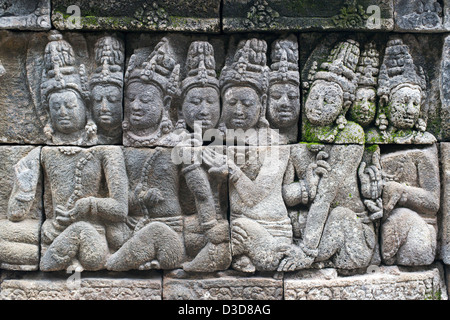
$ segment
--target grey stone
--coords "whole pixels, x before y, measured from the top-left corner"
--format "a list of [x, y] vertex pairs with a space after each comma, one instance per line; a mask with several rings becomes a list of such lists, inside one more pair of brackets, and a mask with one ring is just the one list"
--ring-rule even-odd
[[448, 35], [444, 41], [442, 52], [442, 63], [440, 71], [440, 97], [442, 102], [441, 117], [441, 123], [442, 141], [450, 141], [450, 89], [449, 85], [450, 69], [450, 38]]
[[[228, 269], [231, 259], [228, 221], [226, 217], [227, 211], [227, 168], [220, 168], [209, 158], [214, 151], [200, 148], [185, 151], [178, 147], [167, 149], [162, 148], [150, 149], [125, 148], [126, 163], [129, 179], [129, 223], [132, 227], [132, 234], [128, 241], [107, 260], [107, 269], [115, 271], [182, 268], [189, 272], [211, 272]], [[203, 161], [196, 163], [178, 157], [177, 152], [188, 154], [192, 151], [199, 154]]]
[[269, 275], [261, 275], [249, 276], [229, 271], [218, 274], [212, 274], [188, 276], [177, 272], [166, 273], [163, 278], [163, 299], [166, 300], [283, 300], [283, 280]]
[[[100, 4], [86, 0], [52, 0], [52, 22], [55, 27], [60, 30], [68, 30], [72, 29], [91, 30], [156, 31], [180, 31], [203, 32], [220, 32], [220, 1], [216, 0], [188, 1], [175, 1], [161, 0], [148, 2], [142, 0], [130, 2], [113, 0], [109, 0], [105, 1]], [[71, 16], [74, 12], [71, 6], [78, 6], [80, 15], [79, 22], [75, 22]]]
[[95, 272], [97, 273], [79, 272], [72, 270], [66, 274], [31, 273], [18, 277], [14, 274], [5, 275], [0, 287], [0, 296], [2, 300], [162, 300], [162, 282], [161, 275], [156, 273], [150, 273], [137, 275], [135, 274], [107, 273]]
[[437, 244], [437, 214], [440, 204], [440, 182], [437, 146], [433, 145], [425, 148], [410, 148], [402, 150], [387, 152], [382, 152], [381, 161], [384, 182], [383, 191], [383, 203], [384, 215], [381, 227], [381, 255], [384, 263], [388, 265], [392, 264], [410, 266], [430, 265], [435, 259]]
[[6, 0], [0, 1], [0, 29], [36, 30], [48, 30], [51, 28], [50, 15], [50, 0], [18, 0], [14, 1]]
[[395, 26], [394, 31], [425, 32], [439, 32], [446, 31], [447, 28], [444, 17], [446, 14], [448, 3], [444, 0], [444, 8], [441, 1], [433, 0], [421, 0], [417, 1], [399, 0], [394, 0], [395, 14], [394, 12]]
[[450, 220], [449, 222], [450, 208], [450, 143], [440, 143], [440, 154], [442, 173], [442, 191], [441, 198], [442, 196], [441, 207], [441, 216], [439, 228], [441, 242], [440, 255], [442, 259], [445, 264], [450, 264], [450, 246], [449, 248], [450, 240]]
[[336, 274], [333, 269], [324, 269], [315, 271], [315, 273], [305, 276], [305, 272], [312, 273], [311, 271], [301, 271], [291, 274], [286, 275], [284, 282], [284, 299], [289, 300], [447, 300], [448, 296], [444, 279], [443, 269], [441, 265], [433, 265], [428, 268], [413, 270], [404, 270], [397, 267], [373, 267], [365, 274], [346, 277], [341, 277]]
[[39, 237], [42, 220], [42, 177], [40, 169], [40, 157], [41, 147], [21, 146], [1, 146], [0, 153], [2, 159], [0, 167], [1, 176], [0, 191], [0, 205], [1, 209], [0, 224], [0, 269], [31, 271], [39, 268]]
[[128, 238], [131, 232], [126, 223], [128, 212], [128, 203], [127, 176], [124, 158], [121, 148], [117, 146], [98, 146], [85, 149], [77, 147], [46, 147], [42, 148], [41, 163], [44, 171], [45, 183], [44, 203], [46, 219], [42, 227], [41, 242], [41, 252], [40, 271], [53, 271], [71, 269], [94, 271], [104, 269], [107, 257], [121, 246]]
[[229, 32], [244, 31], [288, 31], [333, 30], [392, 30], [394, 26], [393, 1], [354, 0], [348, 1], [341, 0], [330, 3], [320, 3], [313, 1], [296, 1], [286, 2], [274, 0], [257, 0], [251, 1], [225, 0], [223, 7], [223, 20], [224, 30]]

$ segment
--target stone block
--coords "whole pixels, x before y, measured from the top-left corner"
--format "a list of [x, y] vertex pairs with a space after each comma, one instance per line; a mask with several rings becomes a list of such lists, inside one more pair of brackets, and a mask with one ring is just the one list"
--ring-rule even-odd
[[0, 29], [35, 30], [48, 30], [51, 28], [50, 15], [50, 0], [18, 0], [12, 1], [4, 0], [0, 2]]

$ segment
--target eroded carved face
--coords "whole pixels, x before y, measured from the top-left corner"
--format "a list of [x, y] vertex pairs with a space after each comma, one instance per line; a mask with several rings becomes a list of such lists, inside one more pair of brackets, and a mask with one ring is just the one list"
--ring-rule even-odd
[[342, 110], [343, 104], [343, 90], [337, 83], [319, 80], [315, 81], [310, 91], [305, 104], [305, 113], [308, 120], [314, 125], [321, 126], [330, 125], [335, 121]]
[[153, 84], [148, 84], [135, 82], [126, 87], [125, 99], [126, 97], [125, 106], [128, 111], [130, 126], [131, 124], [131, 129], [142, 130], [157, 127], [161, 121], [164, 107], [162, 91]]
[[260, 97], [254, 89], [250, 87], [230, 87], [224, 92], [223, 99], [223, 115], [225, 124], [228, 129], [239, 129], [246, 130], [255, 127], [258, 122], [262, 108]]
[[353, 120], [362, 126], [366, 126], [370, 124], [374, 120], [376, 113], [376, 93], [375, 89], [371, 88], [366, 88], [362, 87], [357, 89], [356, 94], [356, 99], [350, 109], [350, 114]]
[[112, 85], [97, 85], [92, 89], [93, 111], [93, 117], [96, 124], [100, 127], [105, 130], [109, 130], [117, 128], [121, 126], [122, 118], [122, 93], [120, 89], [116, 86]]
[[412, 129], [417, 121], [419, 117], [420, 113], [421, 97], [421, 92], [420, 88], [416, 87], [402, 87], [392, 93], [390, 97], [390, 101], [388, 113], [388, 119], [391, 125], [399, 129]]
[[49, 104], [50, 116], [53, 128], [57, 131], [65, 134], [69, 134], [84, 130], [87, 121], [85, 104], [81, 97], [73, 91], [69, 90], [65, 91], [52, 93], [49, 98]]
[[271, 86], [269, 90], [268, 101], [267, 117], [272, 126], [276, 128], [284, 128], [289, 127], [298, 122], [300, 110], [300, 96], [299, 87], [293, 84], [286, 83], [284, 84], [275, 84]]
[[213, 128], [215, 128], [218, 123], [220, 116], [220, 97], [218, 91], [211, 87], [193, 87], [186, 94], [182, 104], [182, 111], [187, 124], [190, 128], [194, 128], [194, 122], [198, 121], [202, 123], [202, 130], [204, 131]]

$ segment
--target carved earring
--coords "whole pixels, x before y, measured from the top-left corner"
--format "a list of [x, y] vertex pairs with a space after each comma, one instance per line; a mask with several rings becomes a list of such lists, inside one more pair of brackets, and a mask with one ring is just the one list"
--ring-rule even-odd
[[47, 139], [47, 140], [52, 141], [53, 139], [53, 135], [54, 131], [51, 124], [50, 123], [49, 121], [45, 126], [43, 130], [44, 133]]

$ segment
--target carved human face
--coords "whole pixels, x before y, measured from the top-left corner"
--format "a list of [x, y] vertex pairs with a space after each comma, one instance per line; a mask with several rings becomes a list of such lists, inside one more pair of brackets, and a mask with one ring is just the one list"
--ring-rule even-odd
[[300, 110], [300, 98], [299, 87], [293, 84], [286, 83], [284, 84], [275, 84], [271, 86], [269, 90], [267, 116], [270, 123], [276, 128], [290, 127], [298, 122]]
[[225, 124], [228, 129], [239, 129], [246, 130], [255, 127], [258, 122], [262, 108], [262, 104], [258, 94], [252, 87], [230, 87], [224, 92], [223, 99], [223, 115]]
[[157, 127], [161, 121], [164, 107], [162, 91], [152, 84], [133, 82], [127, 87], [125, 95], [126, 99], [126, 105], [129, 115], [129, 121], [132, 129], [143, 130]]
[[356, 99], [351, 108], [350, 109], [350, 114], [353, 120], [362, 126], [366, 126], [370, 124], [374, 120], [376, 113], [376, 93], [375, 89], [371, 88], [367, 88], [361, 87], [356, 92]]
[[412, 129], [417, 121], [419, 117], [420, 113], [421, 97], [421, 92], [420, 88], [416, 87], [411, 87], [403, 87], [399, 89], [394, 91], [391, 95], [388, 115], [388, 119], [391, 125], [396, 128], [401, 129]]
[[194, 128], [194, 122], [201, 122], [203, 131], [216, 127], [220, 117], [220, 97], [218, 91], [211, 87], [193, 87], [186, 94], [182, 104], [182, 111], [187, 124], [190, 128]]
[[65, 134], [69, 134], [84, 130], [87, 121], [85, 104], [78, 94], [70, 90], [63, 91], [52, 93], [49, 98], [49, 104], [50, 116], [53, 128], [57, 131]]
[[116, 86], [112, 85], [98, 85], [93, 88], [92, 92], [93, 106], [93, 117], [96, 124], [101, 128], [105, 130], [109, 130], [117, 128], [121, 126], [122, 116], [122, 93], [120, 89]]
[[306, 101], [305, 106], [305, 113], [307, 118], [313, 125], [324, 126], [332, 124], [341, 112], [343, 107], [343, 90], [337, 83], [321, 80], [319, 80], [314, 82]]

